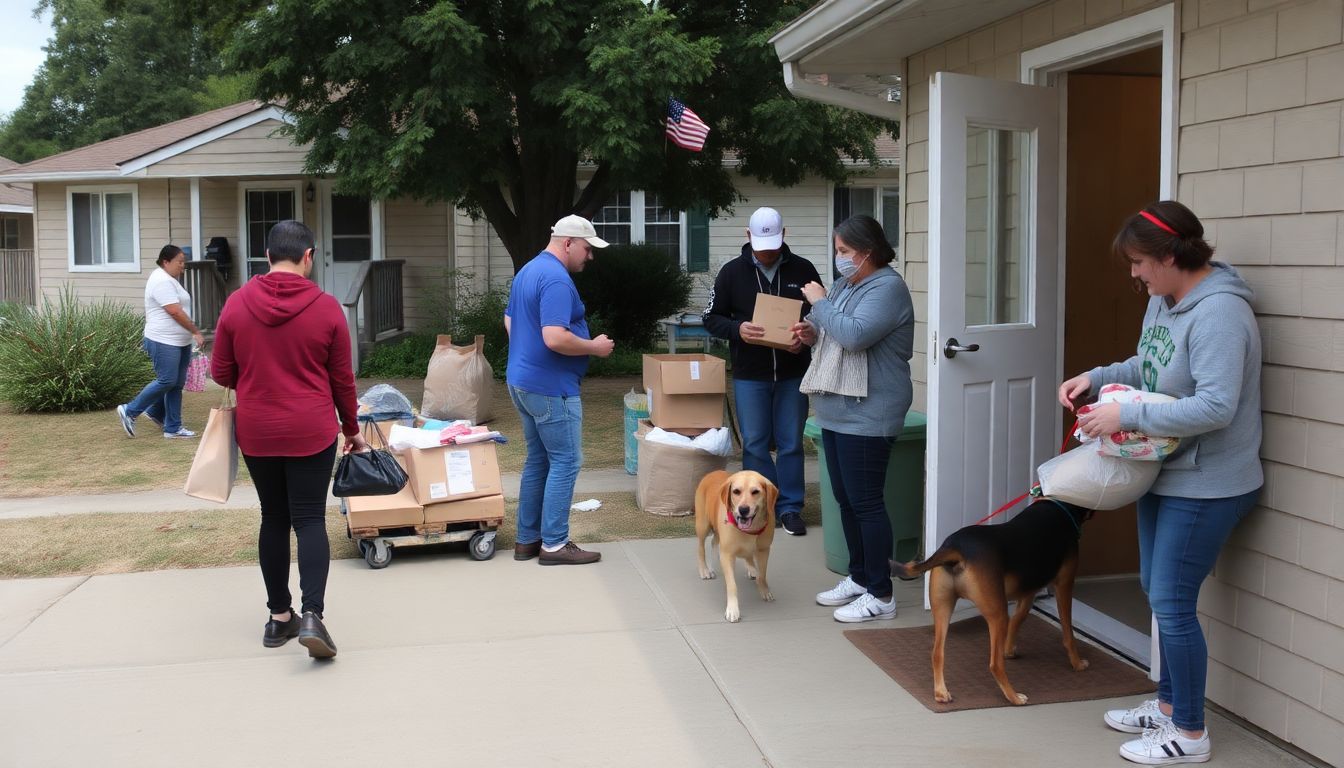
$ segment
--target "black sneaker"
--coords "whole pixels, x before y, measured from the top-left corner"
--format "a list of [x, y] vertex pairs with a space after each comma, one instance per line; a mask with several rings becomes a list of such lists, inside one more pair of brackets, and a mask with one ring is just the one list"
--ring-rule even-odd
[[787, 534], [797, 536], [806, 535], [806, 526], [802, 518], [800, 513], [794, 512], [782, 514], [779, 519], [780, 524]]
[[271, 618], [265, 625], [263, 640], [263, 645], [268, 648], [280, 647], [299, 634], [301, 621], [299, 614], [291, 610], [291, 617], [286, 621], [281, 621]]
[[327, 631], [321, 619], [313, 612], [307, 611], [303, 613], [300, 629], [298, 633], [299, 643], [308, 649], [310, 657], [318, 659], [325, 659], [334, 657], [337, 652], [336, 645]]

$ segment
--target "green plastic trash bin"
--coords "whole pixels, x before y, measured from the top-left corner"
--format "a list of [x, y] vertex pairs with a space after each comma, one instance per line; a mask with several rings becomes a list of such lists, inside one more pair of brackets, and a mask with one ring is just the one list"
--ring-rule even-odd
[[[909, 561], [918, 554], [922, 535], [924, 500], [924, 468], [926, 433], [926, 417], [922, 412], [908, 411], [903, 430], [893, 447], [887, 471], [884, 498], [893, 531], [893, 558], [899, 561]], [[840, 511], [832, 489], [821, 438], [821, 429], [810, 418], [805, 425], [804, 435], [814, 443], [818, 451], [824, 551], [827, 569], [840, 574], [848, 574], [849, 554], [840, 519]]]

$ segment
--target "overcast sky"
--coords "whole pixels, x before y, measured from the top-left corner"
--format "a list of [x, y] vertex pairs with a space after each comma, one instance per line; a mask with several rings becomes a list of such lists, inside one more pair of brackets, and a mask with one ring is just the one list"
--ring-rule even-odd
[[46, 57], [42, 49], [51, 35], [50, 20], [52, 15], [46, 11], [40, 20], [32, 18], [32, 6], [36, 4], [30, 0], [8, 0], [0, 3], [0, 114], [9, 114], [20, 105], [25, 87], [32, 82], [34, 75]]

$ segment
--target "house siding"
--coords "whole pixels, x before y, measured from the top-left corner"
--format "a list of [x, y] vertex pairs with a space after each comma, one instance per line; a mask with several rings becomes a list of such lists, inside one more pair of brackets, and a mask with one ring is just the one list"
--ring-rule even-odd
[[38, 297], [58, 298], [65, 285], [73, 287], [82, 301], [93, 302], [106, 298], [142, 309], [145, 281], [154, 268], [158, 251], [167, 241], [167, 184], [162, 181], [131, 183], [138, 187], [140, 257], [137, 272], [70, 272], [69, 267], [69, 251], [67, 227], [67, 186], [86, 186], [82, 184], [38, 183], [34, 185], [35, 207], [40, 212], [37, 223]]
[[385, 201], [383, 208], [384, 234], [384, 255], [386, 259], [401, 259], [406, 262], [403, 269], [403, 288], [405, 320], [409, 330], [433, 330], [431, 309], [446, 298], [445, 274], [453, 265], [453, 250], [454, 208], [444, 203], [427, 204], [405, 199]]
[[147, 177], [251, 176], [302, 175], [308, 146], [294, 146], [288, 137], [276, 132], [285, 126], [281, 121], [271, 119], [261, 122], [156, 163], [144, 170]]
[[[1255, 308], [1262, 331], [1265, 487], [1257, 510], [1237, 529], [1204, 588], [1199, 611], [1211, 650], [1208, 698], [1267, 731], [1332, 764], [1344, 765], [1344, 534], [1344, 377], [1344, 50], [1344, 0], [1177, 2], [1180, 34], [1177, 196], [1200, 215], [1220, 257], [1238, 266], [1257, 293]], [[908, 95], [903, 123], [905, 212], [903, 260], [917, 308], [916, 409], [926, 403], [928, 98], [930, 74], [946, 71], [1017, 81], [1021, 52], [1156, 6], [1160, 3], [1055, 0], [907, 58]]]

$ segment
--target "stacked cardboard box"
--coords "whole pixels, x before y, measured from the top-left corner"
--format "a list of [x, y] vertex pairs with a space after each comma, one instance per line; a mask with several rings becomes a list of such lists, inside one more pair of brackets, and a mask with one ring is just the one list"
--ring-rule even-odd
[[663, 429], [694, 435], [709, 429], [723, 426], [724, 400], [726, 389], [726, 368], [723, 359], [707, 354], [645, 354], [643, 358], [643, 384], [649, 395], [650, 422]]

